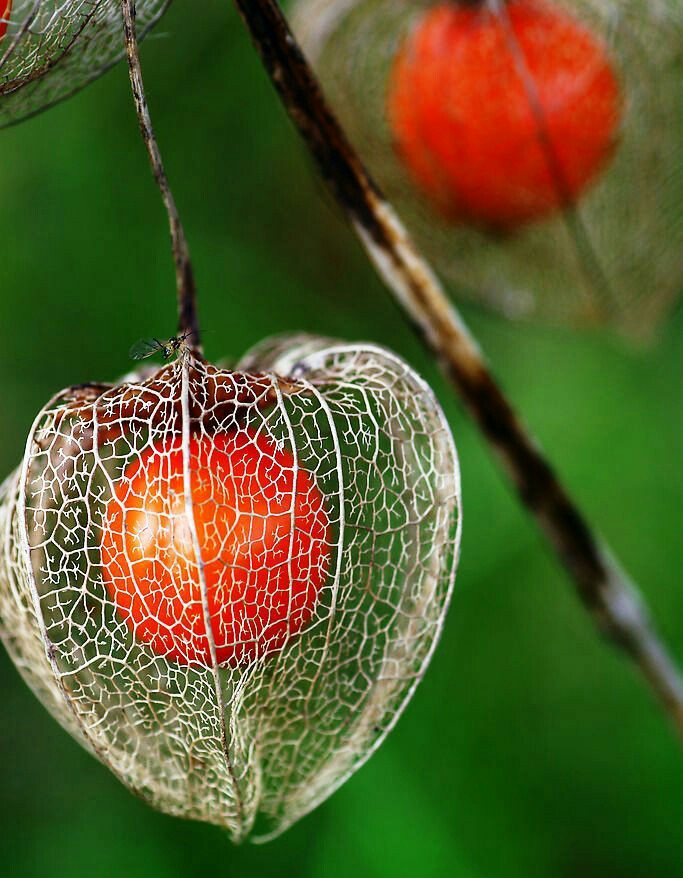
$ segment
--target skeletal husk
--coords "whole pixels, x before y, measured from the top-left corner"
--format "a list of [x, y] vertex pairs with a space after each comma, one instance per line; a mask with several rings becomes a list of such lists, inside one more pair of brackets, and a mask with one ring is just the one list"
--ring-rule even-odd
[[[120, 0], [14, 0], [8, 18], [6, 35], [0, 40], [0, 127], [15, 123], [44, 109], [69, 96], [105, 72], [125, 54]], [[169, 7], [171, 0], [139, 0], [136, 4], [139, 34], [142, 39]]]
[[[0, 500], [0, 633], [10, 655], [32, 689], [59, 722], [137, 794], [167, 813], [226, 826], [236, 841], [251, 835], [262, 840], [278, 834], [322, 801], [368, 758], [393, 726], [424, 673], [438, 638], [450, 597], [458, 557], [461, 523], [458, 460], [449, 427], [430, 389], [401, 359], [382, 348], [301, 336], [272, 339], [259, 345], [230, 373], [186, 354], [145, 378], [132, 375], [117, 385], [86, 385], [61, 392], [38, 414], [28, 439], [23, 464], [3, 485]], [[310, 623], [279, 650], [242, 665], [181, 663], [155, 653], [120, 619], [103, 582], [100, 547], [104, 509], [128, 462], [160, 437], [229, 431], [256, 430], [289, 451], [322, 491], [331, 528], [331, 568]]]
[[[297, 0], [293, 21], [295, 32], [312, 62], [335, 111], [374, 177], [395, 205], [415, 239], [449, 285], [454, 298], [474, 300], [510, 318], [586, 327], [607, 324], [633, 338], [647, 341], [672, 309], [683, 286], [683, 173], [680, 159], [683, 149], [683, 4], [675, 0], [547, 0], [587, 26], [604, 44], [616, 71], [623, 95], [622, 120], [612, 162], [573, 206], [503, 234], [462, 223], [454, 224], [437, 212], [421, 193], [398, 156], [387, 116], [387, 91], [392, 65], [400, 46], [427, 10], [445, 0]], [[482, 2], [482, 15], [505, 15], [505, 3]]]

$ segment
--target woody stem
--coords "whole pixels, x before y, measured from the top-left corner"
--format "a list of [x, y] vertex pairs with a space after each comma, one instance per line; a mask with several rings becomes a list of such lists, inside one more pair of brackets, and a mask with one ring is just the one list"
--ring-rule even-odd
[[187, 240], [165, 169], [154, 131], [147, 101], [141, 67], [136, 26], [136, 0], [121, 0], [125, 42], [132, 92], [143, 141], [147, 150], [153, 174], [168, 215], [173, 257], [175, 269], [178, 307], [178, 329], [180, 334], [187, 336], [187, 343], [195, 355], [201, 356], [200, 332], [198, 323], [196, 285]]

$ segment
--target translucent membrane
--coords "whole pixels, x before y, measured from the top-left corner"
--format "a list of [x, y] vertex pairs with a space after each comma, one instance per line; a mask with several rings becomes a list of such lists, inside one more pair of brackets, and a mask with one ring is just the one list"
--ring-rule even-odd
[[[647, 337], [671, 309], [683, 285], [683, 165], [683, 5], [676, 0], [524, 0], [527, 6], [554, 8], [589, 31], [604, 47], [621, 90], [620, 121], [614, 153], [572, 204], [514, 228], [494, 229], [457, 221], [434, 208], [435, 192], [426, 198], [400, 154], [389, 116], [391, 75], [397, 56], [429, 10], [446, 4], [420, 0], [299, 0], [295, 16], [295, 29], [322, 80], [334, 108], [373, 175], [396, 205], [414, 237], [445, 279], [456, 298], [475, 300], [512, 318], [584, 326], [608, 323], [631, 335]], [[507, 2], [467, 3], [483, 17], [499, 19], [521, 77], [529, 63], [511, 31]], [[457, 109], [457, 85], [445, 76], [441, 83], [430, 80], [429, 105], [441, 100]], [[530, 113], [539, 111], [532, 79], [527, 76]], [[456, 141], [451, 146], [451, 174], [459, 173]], [[539, 140], [543, 140], [544, 119], [539, 118]]]
[[[0, 41], [0, 128], [41, 111], [77, 91], [103, 73], [125, 55], [120, 0], [14, 0], [10, 12], [5, 14], [7, 31]], [[161, 17], [172, 0], [138, 0], [136, 5], [139, 34], [141, 39]]]
[[0, 508], [0, 635], [26, 681], [61, 724], [136, 793], [165, 812], [226, 826], [236, 841], [254, 833], [264, 838], [280, 832], [323, 800], [366, 760], [390, 730], [425, 671], [440, 632], [452, 588], [460, 540], [460, 486], [457, 456], [449, 428], [431, 391], [405, 363], [382, 348], [300, 337], [270, 340], [251, 352], [233, 373], [184, 356], [174, 363], [115, 385], [89, 385], [60, 392], [35, 419], [21, 468], [4, 483]]

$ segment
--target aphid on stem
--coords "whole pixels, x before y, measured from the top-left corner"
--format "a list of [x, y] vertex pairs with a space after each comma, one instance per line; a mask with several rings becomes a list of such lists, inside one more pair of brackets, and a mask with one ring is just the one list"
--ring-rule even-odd
[[134, 360], [144, 360], [157, 354], [161, 354], [164, 360], [169, 360], [175, 354], [182, 356], [187, 348], [188, 339], [198, 336], [198, 331], [190, 330], [178, 336], [172, 337], [165, 342], [153, 337], [140, 339], [131, 346], [129, 353], [129, 357]]

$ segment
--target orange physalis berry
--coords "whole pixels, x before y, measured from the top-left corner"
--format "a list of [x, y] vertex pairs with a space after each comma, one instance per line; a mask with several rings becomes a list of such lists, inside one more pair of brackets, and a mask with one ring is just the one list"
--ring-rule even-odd
[[544, 0], [502, 0], [496, 8], [484, 2], [443, 2], [425, 13], [400, 48], [391, 72], [388, 99], [389, 124], [400, 156], [425, 195], [448, 219], [506, 231], [575, 202], [600, 172], [613, 152], [618, 132], [621, 109], [620, 89], [605, 46], [591, 31], [564, 10]]
[[126, 468], [107, 506], [102, 539], [102, 567], [104, 580], [118, 613], [139, 640], [149, 645], [156, 654], [185, 663], [212, 664], [212, 651], [206, 623], [207, 609], [217, 662], [238, 665], [279, 649], [311, 621], [330, 567], [331, 535], [324, 499], [313, 479], [290, 452], [262, 434], [244, 428], [233, 432], [189, 438], [190, 498], [186, 495], [182, 438], [156, 441]]

